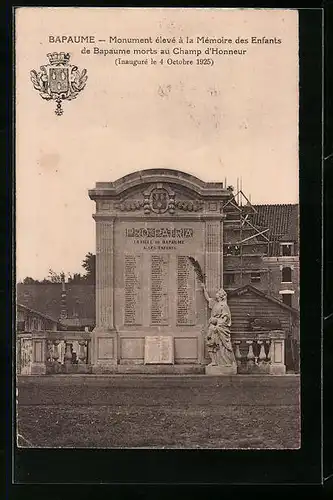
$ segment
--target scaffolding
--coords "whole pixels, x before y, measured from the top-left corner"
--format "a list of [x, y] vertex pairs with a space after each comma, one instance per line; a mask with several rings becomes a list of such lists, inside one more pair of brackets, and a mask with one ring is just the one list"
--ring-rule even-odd
[[[245, 196], [242, 186], [242, 179], [237, 179], [237, 187], [235, 195], [231, 190], [232, 195], [223, 206], [223, 210], [226, 216], [224, 225], [226, 238], [224, 242], [225, 256], [235, 256], [239, 257], [237, 265], [234, 270], [240, 274], [240, 284], [242, 285], [244, 281], [244, 274], [252, 271], [248, 264], [249, 257], [261, 257], [268, 254], [269, 246], [269, 228], [256, 226], [252, 220], [257, 211], [251, 202], [250, 197]], [[258, 253], [250, 252], [245, 251], [252, 243], [255, 247], [266, 248]], [[263, 271], [261, 264], [260, 271]], [[229, 239], [233, 241], [225, 241]], [[237, 235], [235, 241], [235, 234]]]

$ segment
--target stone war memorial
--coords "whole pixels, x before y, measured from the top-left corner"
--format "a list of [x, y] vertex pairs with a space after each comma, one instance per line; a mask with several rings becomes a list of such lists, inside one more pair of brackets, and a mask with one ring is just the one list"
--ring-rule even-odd
[[[222, 204], [230, 197], [230, 192], [219, 183], [206, 183], [191, 175], [177, 171], [154, 169], [132, 173], [114, 182], [97, 182], [95, 189], [89, 191], [89, 197], [96, 202], [95, 222], [96, 228], [96, 327], [92, 334], [92, 363], [94, 372], [114, 371], [118, 364], [123, 371], [182, 373], [199, 371], [208, 361], [209, 355], [205, 341], [205, 332], [210, 318], [201, 282], [198, 278], [195, 265], [205, 273], [205, 294], [213, 296], [222, 287], [223, 265], [221, 247], [223, 228]], [[236, 364], [224, 368], [228, 372], [235, 372]]]
[[130, 174], [113, 182], [97, 182], [95, 188], [89, 191], [89, 196], [96, 204], [95, 220], [96, 227], [96, 327], [92, 333], [91, 346], [92, 372], [97, 373], [204, 373], [217, 375], [232, 374], [238, 372], [230, 336], [231, 317], [223, 286], [223, 206], [233, 194], [221, 183], [205, 182], [191, 175], [176, 170], [160, 169], [151, 169]]

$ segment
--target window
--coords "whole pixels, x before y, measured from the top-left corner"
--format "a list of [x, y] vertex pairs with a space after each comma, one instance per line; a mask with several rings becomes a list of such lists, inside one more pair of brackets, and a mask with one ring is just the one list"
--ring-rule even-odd
[[291, 283], [292, 281], [292, 269], [289, 267], [283, 267], [282, 270], [282, 282], [285, 283]]
[[224, 275], [224, 282], [225, 286], [230, 286], [234, 284], [235, 280], [235, 275], [233, 273], [229, 273]]
[[280, 246], [280, 252], [282, 256], [292, 256], [293, 254], [293, 243], [281, 243]]
[[226, 255], [232, 256], [230, 255], [236, 255], [236, 256], [240, 255], [240, 249], [239, 245], [233, 245], [231, 244], [227, 246], [226, 251]]
[[251, 272], [250, 278], [250, 282], [253, 283], [257, 283], [261, 281], [261, 277], [260, 272]]
[[286, 294], [282, 294], [282, 299], [283, 303], [289, 306], [290, 307], [292, 307], [292, 294], [288, 293], [284, 293]]

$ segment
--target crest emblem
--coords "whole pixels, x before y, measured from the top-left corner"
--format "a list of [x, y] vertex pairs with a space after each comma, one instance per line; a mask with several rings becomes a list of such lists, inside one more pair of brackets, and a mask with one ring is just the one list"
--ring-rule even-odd
[[167, 211], [169, 203], [169, 196], [168, 191], [162, 188], [158, 188], [153, 190], [151, 194], [150, 201], [151, 209], [156, 213], [163, 213]]
[[63, 115], [62, 100], [74, 100], [84, 88], [87, 80], [87, 71], [85, 68], [80, 72], [77, 66], [69, 64], [71, 54], [62, 52], [58, 53], [55, 52], [47, 54], [50, 64], [40, 66], [40, 72], [33, 70], [30, 73], [31, 80], [35, 89], [39, 92], [41, 97], [46, 100], [53, 100], [57, 103], [55, 113], [59, 116]]

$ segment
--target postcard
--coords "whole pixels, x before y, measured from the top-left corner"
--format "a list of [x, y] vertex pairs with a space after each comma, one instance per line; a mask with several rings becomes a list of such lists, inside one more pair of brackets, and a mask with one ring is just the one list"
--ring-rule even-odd
[[15, 12], [16, 268], [16, 325], [17, 445], [22, 448], [267, 449], [299, 449], [300, 443], [299, 202], [299, 156], [298, 133], [299, 99], [298, 10], [256, 9], [18, 7]]

